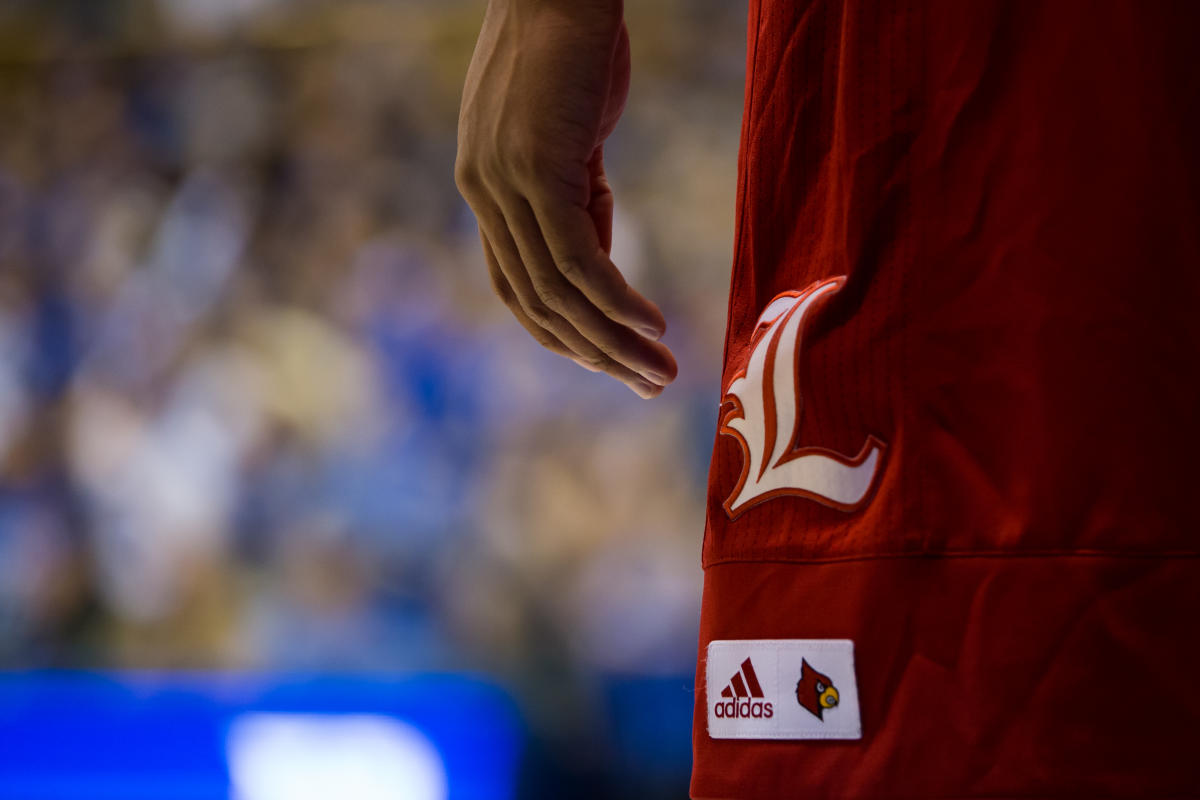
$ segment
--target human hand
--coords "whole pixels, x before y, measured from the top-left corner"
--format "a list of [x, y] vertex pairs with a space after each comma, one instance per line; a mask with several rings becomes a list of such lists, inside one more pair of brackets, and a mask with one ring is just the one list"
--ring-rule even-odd
[[602, 371], [620, 380], [643, 398], [656, 397], [678, 372], [672, 353], [657, 340], [665, 330], [665, 319], [657, 306], [630, 287], [611, 259], [613, 196], [603, 168], [603, 142], [613, 130], [626, 102], [630, 76], [629, 43], [620, 0], [491, 0], [468, 72], [460, 114], [455, 182], [478, 218], [483, 248], [494, 289], [521, 324], [541, 345], [593, 371]]

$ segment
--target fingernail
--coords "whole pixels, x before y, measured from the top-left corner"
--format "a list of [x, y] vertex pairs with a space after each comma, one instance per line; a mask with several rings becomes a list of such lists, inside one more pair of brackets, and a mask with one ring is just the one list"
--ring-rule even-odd
[[666, 376], [654, 370], [643, 370], [638, 373], [649, 381], [659, 386], [664, 387], [671, 381]]
[[659, 340], [664, 333], [663, 330], [650, 326], [639, 326], [635, 328], [641, 335], [655, 341]]
[[630, 385], [630, 389], [636, 394], [643, 399], [650, 399], [654, 396], [656, 387], [644, 381], [637, 381]]

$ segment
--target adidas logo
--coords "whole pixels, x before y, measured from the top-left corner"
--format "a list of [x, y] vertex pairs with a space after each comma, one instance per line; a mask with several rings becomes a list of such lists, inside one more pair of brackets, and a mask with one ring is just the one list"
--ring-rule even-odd
[[716, 701], [714, 712], [718, 718], [773, 718], [773, 705], [769, 702], [762, 702], [764, 694], [750, 658], [743, 661], [739, 670], [731, 678], [728, 685], [721, 691], [721, 697], [728, 699]]

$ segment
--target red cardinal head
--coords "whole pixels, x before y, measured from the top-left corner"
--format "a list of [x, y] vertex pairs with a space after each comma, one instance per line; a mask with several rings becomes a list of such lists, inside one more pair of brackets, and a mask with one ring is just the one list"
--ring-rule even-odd
[[839, 693], [828, 676], [818, 672], [809, 665], [806, 660], [802, 660], [802, 672], [796, 687], [796, 695], [798, 703], [823, 721], [823, 712], [838, 705]]

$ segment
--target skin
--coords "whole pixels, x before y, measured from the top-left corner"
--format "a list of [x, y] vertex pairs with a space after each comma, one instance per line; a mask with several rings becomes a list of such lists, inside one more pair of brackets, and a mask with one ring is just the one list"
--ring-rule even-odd
[[603, 145], [619, 119], [628, 94], [630, 74], [629, 41], [620, 0], [490, 0], [468, 73], [460, 113], [455, 181], [478, 219], [483, 249], [494, 291], [538, 343], [592, 371], [608, 373], [645, 399], [657, 396], [678, 374], [671, 351], [658, 341], [667, 325], [658, 307], [631, 287], [611, 259], [613, 195], [604, 172]]

